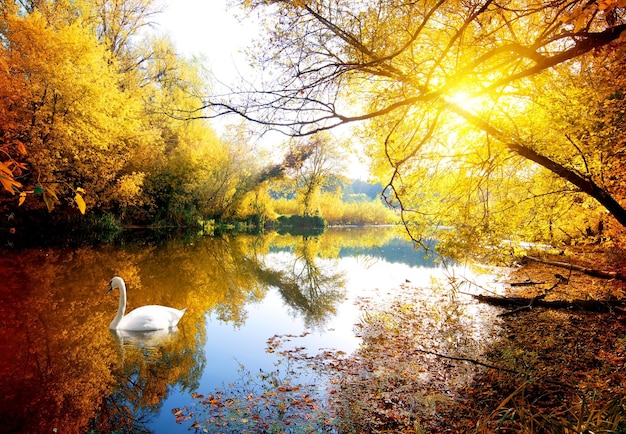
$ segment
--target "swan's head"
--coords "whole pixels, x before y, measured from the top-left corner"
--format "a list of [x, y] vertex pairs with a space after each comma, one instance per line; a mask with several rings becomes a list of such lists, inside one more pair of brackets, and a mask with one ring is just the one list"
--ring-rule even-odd
[[122, 278], [115, 276], [110, 280], [106, 294], [110, 293], [113, 289], [120, 289], [124, 286], [124, 282]]

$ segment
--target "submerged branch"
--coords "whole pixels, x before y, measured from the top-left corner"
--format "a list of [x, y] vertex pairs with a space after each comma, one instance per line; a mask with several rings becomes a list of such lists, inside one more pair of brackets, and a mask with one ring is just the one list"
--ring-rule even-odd
[[[464, 357], [451, 356], [424, 349], [416, 349], [416, 351], [425, 354], [432, 355], [438, 358], [446, 359], [456, 361], [466, 362], [475, 365], [519, 376], [526, 378], [530, 380], [532, 376], [528, 373], [516, 370], [479, 361], [475, 359]], [[572, 389], [575, 387], [561, 381], [544, 378], [542, 380], [544, 382], [558, 385]]]

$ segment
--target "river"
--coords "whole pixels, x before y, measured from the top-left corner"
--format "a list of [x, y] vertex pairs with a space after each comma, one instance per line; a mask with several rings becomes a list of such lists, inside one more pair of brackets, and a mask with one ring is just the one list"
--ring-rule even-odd
[[[434, 279], [446, 279], [461, 271], [459, 267], [444, 269], [426, 251], [416, 250], [393, 228], [328, 229], [323, 235], [312, 237], [271, 234], [260, 235], [186, 236], [151, 242], [141, 238], [112, 245], [92, 247], [20, 249], [3, 250], [0, 260], [0, 424], [3, 432], [36, 433], [72, 433], [124, 431], [164, 433], [189, 432], [189, 423], [178, 424], [171, 410], [192, 405], [192, 395], [227, 387], [241, 377], [242, 368], [250, 372], [272, 371], [278, 358], [268, 346], [268, 339], [276, 335], [300, 336], [297, 343], [313, 353], [329, 348], [350, 353], [360, 345], [353, 328], [362, 315], [358, 299], [386, 300], [402, 289], [431, 287]], [[128, 310], [147, 304], [158, 304], [187, 309], [177, 330], [165, 333], [135, 334], [112, 332], [107, 328], [117, 309], [118, 291], [105, 295], [108, 282], [115, 274], [124, 278], [128, 288]]]

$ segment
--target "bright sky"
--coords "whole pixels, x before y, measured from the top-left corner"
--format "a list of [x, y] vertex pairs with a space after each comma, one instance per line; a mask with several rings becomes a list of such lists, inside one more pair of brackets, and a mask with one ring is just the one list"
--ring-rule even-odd
[[157, 31], [167, 32], [174, 42], [179, 52], [185, 55], [201, 55], [205, 57], [211, 70], [218, 80], [228, 82], [236, 77], [238, 68], [245, 69], [245, 58], [239, 54], [244, 47], [249, 44], [256, 33], [255, 25], [248, 22], [245, 26], [234, 17], [235, 9], [227, 10], [226, 0], [165, 0], [165, 11], [155, 18], [158, 25]]
[[[185, 56], [198, 55], [205, 57], [207, 66], [211, 71], [217, 81], [229, 84], [234, 83], [241, 74], [245, 77], [247, 66], [245, 57], [242, 51], [258, 33], [258, 29], [252, 20], [242, 23], [235, 17], [235, 13], [241, 12], [237, 9], [228, 9], [226, 0], [162, 0], [165, 8], [164, 12], [156, 16], [154, 20], [158, 26], [155, 31], [167, 33], [171, 38], [179, 52]], [[349, 166], [349, 176], [364, 180], [368, 178], [366, 166], [351, 156]], [[281, 136], [273, 139], [282, 141], [286, 138]]]

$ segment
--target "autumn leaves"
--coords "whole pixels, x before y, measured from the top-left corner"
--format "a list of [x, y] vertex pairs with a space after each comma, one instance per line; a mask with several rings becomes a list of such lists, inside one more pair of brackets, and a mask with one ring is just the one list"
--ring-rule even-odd
[[206, 121], [180, 121], [199, 107], [208, 86], [199, 64], [179, 56], [169, 38], [146, 31], [151, 18], [158, 10], [150, 0], [103, 1], [3, 2], [0, 9], [0, 182], [6, 194], [0, 195], [0, 201], [28, 212], [43, 210], [73, 216], [91, 210], [96, 214], [111, 213], [141, 221], [160, 219], [180, 222], [229, 213], [248, 188], [241, 184], [248, 181], [233, 168], [248, 167], [255, 158], [244, 145], [237, 147], [217, 137]]

